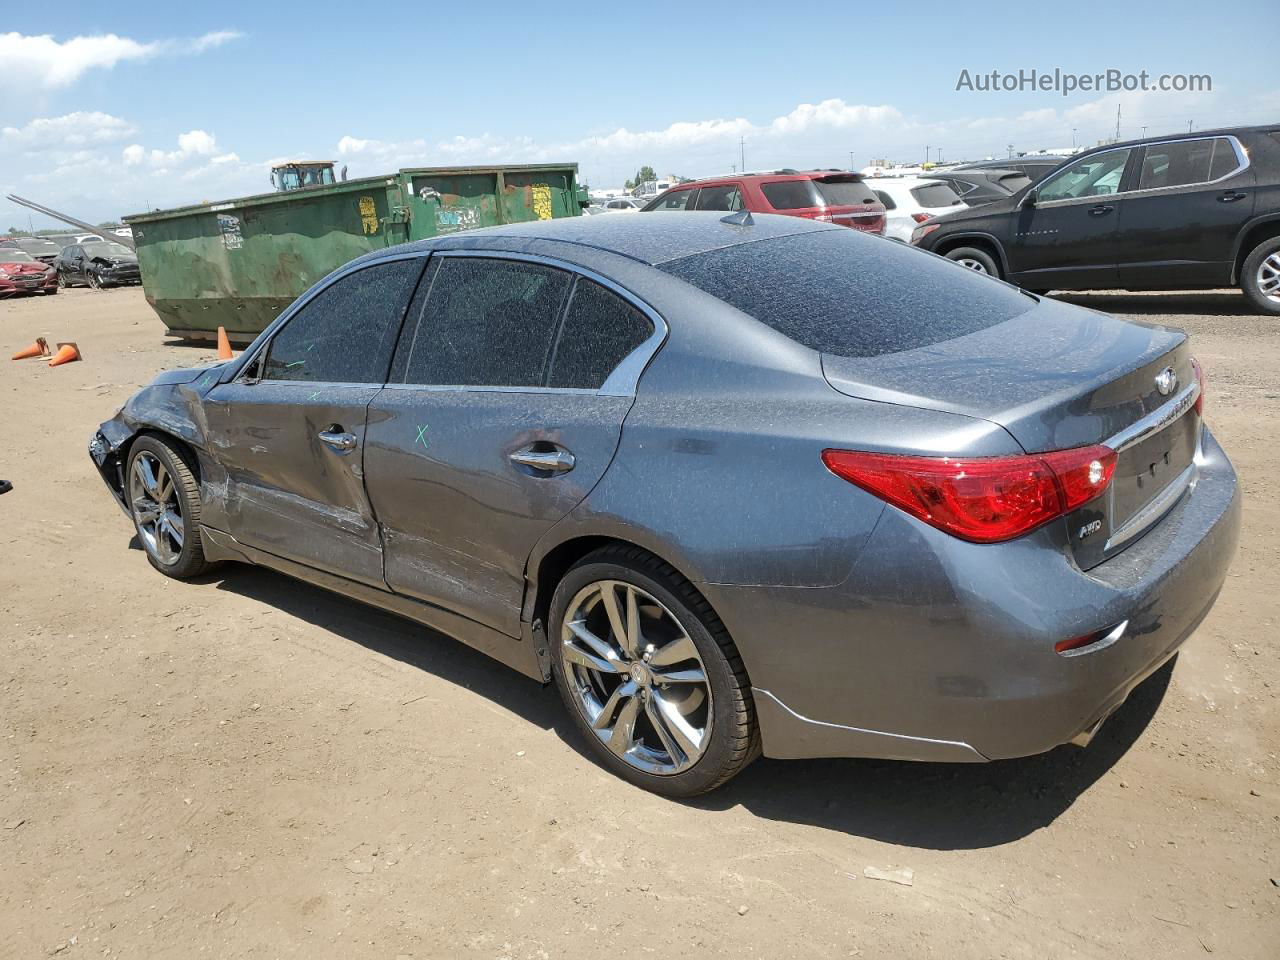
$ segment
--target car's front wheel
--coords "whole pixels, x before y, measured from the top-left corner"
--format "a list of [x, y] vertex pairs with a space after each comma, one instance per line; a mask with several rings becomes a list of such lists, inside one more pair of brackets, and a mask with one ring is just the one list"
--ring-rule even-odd
[[96, 273], [90, 272], [87, 275], [88, 286], [95, 290], [103, 290], [103, 285], [99, 277]]
[[961, 247], [950, 250], [945, 254], [946, 258], [966, 268], [998, 278], [1000, 274], [994, 259], [985, 251], [977, 248]]
[[690, 797], [719, 787], [747, 766], [760, 752], [755, 715], [745, 668], [724, 626], [704, 598], [670, 566], [638, 548], [618, 546], [597, 550], [571, 569], [558, 586], [551, 605], [549, 633], [554, 683], [591, 752], [611, 771], [639, 786], [669, 796]]
[[177, 579], [186, 579], [202, 574], [213, 566], [205, 557], [199, 527], [201, 512], [198, 482], [182, 451], [163, 439], [151, 435], [141, 437], [134, 442], [130, 451], [126, 481], [126, 497], [139, 539], [152, 566], [167, 576]]
[[1258, 245], [1245, 260], [1240, 277], [1241, 287], [1246, 296], [1255, 307], [1264, 313], [1280, 314], [1280, 237], [1275, 237]]

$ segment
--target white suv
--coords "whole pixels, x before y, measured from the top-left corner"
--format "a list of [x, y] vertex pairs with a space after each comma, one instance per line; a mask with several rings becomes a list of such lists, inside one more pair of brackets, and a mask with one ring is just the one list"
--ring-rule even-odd
[[966, 205], [951, 185], [945, 182], [914, 177], [865, 178], [864, 183], [874, 191], [886, 208], [885, 237], [909, 243], [913, 229], [927, 219], [944, 216], [965, 209]]

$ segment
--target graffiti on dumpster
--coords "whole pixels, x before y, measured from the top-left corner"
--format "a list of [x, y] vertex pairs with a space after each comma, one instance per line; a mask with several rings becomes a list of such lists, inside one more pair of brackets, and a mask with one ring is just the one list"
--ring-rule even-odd
[[240, 220], [236, 216], [225, 214], [217, 214], [218, 226], [225, 249], [230, 250], [239, 250], [243, 245]]
[[438, 232], [444, 233], [475, 228], [480, 225], [479, 213], [477, 209], [469, 207], [450, 208], [441, 208], [436, 211], [436, 222]]
[[364, 235], [372, 235], [377, 233], [379, 224], [375, 200], [372, 196], [360, 196], [358, 205]]
[[548, 220], [553, 218], [553, 211], [550, 185], [543, 183], [534, 183], [532, 187], [532, 208], [537, 220]]

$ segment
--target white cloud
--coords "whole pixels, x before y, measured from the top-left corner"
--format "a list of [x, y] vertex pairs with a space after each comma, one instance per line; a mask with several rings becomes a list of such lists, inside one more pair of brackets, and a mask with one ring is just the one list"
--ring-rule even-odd
[[0, 34], [0, 63], [4, 63], [6, 83], [20, 84], [37, 89], [54, 89], [68, 87], [91, 69], [109, 69], [122, 62], [146, 60], [161, 55], [198, 54], [238, 38], [240, 34], [234, 31], [216, 31], [193, 39], [173, 39], [143, 42], [113, 34], [74, 37], [64, 41], [57, 40], [51, 35], [26, 35], [14, 32]]
[[126, 166], [136, 166], [141, 164], [145, 158], [146, 152], [144, 147], [137, 143], [127, 146], [122, 152], [122, 160]]
[[203, 130], [197, 129], [178, 135], [178, 144], [181, 152], [185, 154], [198, 154], [202, 155], [213, 154], [216, 148], [215, 138]]
[[102, 112], [77, 112], [57, 117], [33, 119], [22, 127], [5, 127], [0, 130], [0, 148], [17, 149], [30, 153], [40, 152], [49, 149], [104, 143], [120, 140], [134, 133], [136, 128], [128, 121]]

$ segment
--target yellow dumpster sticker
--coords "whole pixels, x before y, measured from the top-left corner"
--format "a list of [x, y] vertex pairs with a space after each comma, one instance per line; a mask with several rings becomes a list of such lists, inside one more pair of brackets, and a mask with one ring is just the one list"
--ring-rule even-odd
[[375, 201], [372, 196], [361, 196], [358, 203], [364, 234], [368, 235], [377, 234], [379, 222]]
[[538, 220], [548, 220], [553, 218], [552, 206], [551, 189], [549, 185], [544, 183], [534, 183], [532, 187], [532, 208]]

